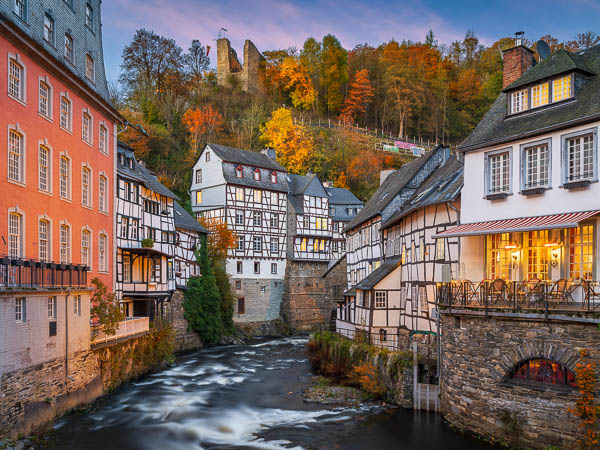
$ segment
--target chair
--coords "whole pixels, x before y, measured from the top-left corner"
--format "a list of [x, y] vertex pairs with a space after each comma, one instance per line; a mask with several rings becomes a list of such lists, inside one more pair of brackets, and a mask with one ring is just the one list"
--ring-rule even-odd
[[535, 306], [543, 303], [545, 291], [545, 286], [544, 282], [537, 278], [532, 278], [526, 281], [527, 302], [529, 306]]
[[562, 278], [556, 281], [548, 293], [548, 299], [555, 305], [566, 303], [568, 303], [571, 299], [569, 290], [570, 286], [570, 282], [566, 279]]
[[505, 296], [506, 290], [506, 284], [505, 280], [501, 279], [496, 279], [490, 283], [487, 289], [488, 293], [488, 301], [491, 306], [501, 306], [503, 302]]

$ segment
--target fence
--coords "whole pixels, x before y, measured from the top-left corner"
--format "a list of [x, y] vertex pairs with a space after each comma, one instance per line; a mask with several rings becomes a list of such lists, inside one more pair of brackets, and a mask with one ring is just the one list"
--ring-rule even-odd
[[144, 333], [149, 331], [149, 317], [130, 317], [119, 323], [119, 326], [115, 335], [106, 335], [103, 330], [101, 325], [92, 325], [90, 330], [91, 332], [91, 344], [95, 345], [107, 342], [113, 340], [121, 339], [130, 336]]
[[18, 258], [0, 257], [0, 289], [29, 288], [62, 288], [83, 287], [87, 286], [87, 272], [90, 268], [82, 265], [66, 264], [62, 264], [32, 260], [26, 260]]

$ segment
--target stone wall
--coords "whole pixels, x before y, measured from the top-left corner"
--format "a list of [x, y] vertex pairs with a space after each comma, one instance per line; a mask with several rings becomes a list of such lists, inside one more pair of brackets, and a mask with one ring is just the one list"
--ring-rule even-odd
[[[235, 323], [256, 322], [267, 322], [278, 318], [281, 306], [284, 288], [284, 279], [256, 278], [231, 279], [232, 289], [235, 295], [234, 308], [234, 314], [233, 318]], [[239, 299], [244, 298], [244, 310], [242, 314], [239, 310]], [[236, 283], [240, 283], [240, 289], [236, 289]]]
[[296, 332], [311, 331], [322, 328], [329, 328], [332, 307], [331, 302], [324, 293], [326, 289], [326, 283], [323, 276], [327, 269], [328, 262], [311, 262], [288, 261], [286, 268], [286, 275], [284, 283], [284, 293], [281, 308], [281, 318]]
[[578, 436], [578, 421], [568, 413], [568, 408], [573, 407], [578, 394], [576, 389], [539, 383], [527, 385], [514, 383], [510, 378], [510, 373], [521, 361], [540, 357], [554, 360], [573, 372], [579, 357], [579, 349], [589, 349], [591, 358], [600, 363], [600, 331], [596, 320], [582, 318], [551, 316], [546, 320], [543, 315], [530, 314], [526, 316], [507, 313], [490, 313], [488, 318], [480, 311], [459, 312], [443, 311], [441, 320], [442, 334], [442, 370], [440, 386], [442, 408], [445, 418], [458, 427], [472, 431], [495, 440], [503, 440], [513, 446], [542, 447], [571, 447]]
[[239, 62], [236, 51], [231, 48], [230, 41], [225, 38], [217, 39], [217, 83], [219, 85], [231, 88], [236, 84], [244, 91], [252, 94], [256, 94], [264, 90], [263, 85], [262, 62], [265, 59], [255, 46], [250, 40], [245, 40], [244, 51], [244, 60], [243, 65]]
[[235, 322], [235, 328], [243, 335], [250, 338], [261, 337], [282, 337], [291, 335], [291, 331], [287, 325], [279, 318], [277, 319], [268, 321], [242, 322]]
[[175, 352], [179, 352], [192, 350], [202, 348], [203, 344], [198, 334], [188, 329], [188, 322], [185, 318], [183, 304], [185, 291], [182, 289], [177, 289], [171, 297], [168, 308], [168, 320], [175, 332]]
[[[343, 293], [346, 289], [347, 282], [346, 269], [347, 271], [346, 255], [341, 260], [337, 261], [334, 266], [329, 269], [323, 276], [325, 282], [324, 301], [324, 306], [326, 309], [328, 304], [330, 308], [330, 318], [332, 312], [336, 311], [337, 302], [343, 302]], [[333, 323], [328, 323], [325, 325], [330, 325], [331, 330], [335, 332], [335, 314], [334, 316]]]

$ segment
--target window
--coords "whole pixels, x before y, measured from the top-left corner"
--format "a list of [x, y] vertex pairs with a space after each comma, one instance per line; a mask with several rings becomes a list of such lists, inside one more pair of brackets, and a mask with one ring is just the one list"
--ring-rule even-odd
[[301, 245], [301, 251], [307, 251], [307, 240], [306, 238], [302, 238]]
[[91, 127], [92, 126], [91, 121], [91, 117], [88, 113], [84, 112], [82, 115], [82, 139], [86, 142], [90, 144], [92, 143], [91, 136], [92, 136]]
[[60, 197], [64, 199], [70, 199], [70, 162], [68, 158], [64, 156], [61, 156], [59, 162], [59, 169], [60, 191]]
[[206, 162], [210, 161], [210, 152], [206, 152], [205, 160]]
[[445, 259], [445, 238], [438, 238], [436, 241], [436, 259], [441, 260]]
[[108, 132], [107, 128], [103, 125], [99, 125], [99, 148], [100, 152], [101, 152], [108, 155], [109, 154], [108, 147]]
[[239, 235], [238, 237], [237, 235], [236, 250], [239, 251], [243, 251], [244, 249], [244, 235]]
[[325, 250], [325, 240], [323, 239], [319, 241], [319, 250], [320, 252], [324, 252]]
[[235, 289], [237, 290], [241, 290], [241, 280], [236, 280], [235, 283]]
[[310, 217], [306, 215], [304, 215], [303, 218], [303, 226], [305, 229], [310, 228]]
[[528, 89], [524, 89], [519, 91], [513, 92], [511, 95], [511, 113], [517, 113], [526, 110], [528, 106]]
[[270, 251], [273, 253], [277, 253], [279, 248], [279, 243], [278, 238], [274, 237], [272, 237], [270, 241]]
[[70, 264], [70, 252], [71, 248], [70, 243], [70, 227], [65, 224], [60, 224], [60, 264]]
[[54, 21], [50, 15], [46, 14], [44, 16], [44, 40], [51, 45], [54, 45]]
[[487, 278], [492, 279], [502, 278], [505, 279], [511, 279], [512, 271], [512, 250], [506, 247], [511, 245], [511, 236], [508, 232], [503, 234], [487, 235], [486, 254], [486, 260], [487, 270], [486, 274]]
[[262, 224], [262, 217], [261, 212], [257, 211], [254, 211], [253, 214], [253, 226], [261, 226]]
[[74, 316], [81, 316], [81, 295], [74, 295], [73, 298], [73, 312]]
[[94, 13], [93, 9], [89, 3], [87, 3], [85, 9], [85, 23], [88, 28], [93, 29], [94, 23]]
[[65, 33], [65, 42], [64, 53], [64, 57], [68, 62], [72, 63], [74, 62], [73, 57], [74, 53], [73, 52], [73, 38], [67, 33]]
[[48, 315], [48, 319], [53, 319], [54, 321], [57, 317], [57, 300], [56, 296], [50, 296], [52, 297], [48, 297], [47, 306]]
[[554, 361], [543, 358], [521, 361], [509, 374], [509, 381], [528, 384], [539, 384], [565, 386], [576, 388], [575, 375], [568, 369]]
[[196, 192], [196, 204], [198, 205], [202, 204], [202, 192], [203, 191], [199, 190], [197, 191]]
[[99, 204], [98, 206], [100, 211], [104, 212], [108, 212], [107, 209], [106, 195], [107, 179], [102, 174], [99, 178]]
[[345, 252], [346, 250], [346, 243], [345, 241], [341, 241], [340, 244], [340, 251]]
[[38, 227], [38, 233], [39, 257], [40, 261], [49, 261], [50, 252], [49, 239], [50, 225], [48, 220], [40, 219]]
[[596, 153], [595, 148], [595, 141], [596, 136], [595, 132], [573, 136], [569, 135], [563, 137], [563, 150], [566, 173], [564, 178], [566, 183], [593, 179], [596, 175], [595, 166]]
[[71, 131], [71, 101], [65, 96], [61, 96], [60, 105], [60, 126], [66, 130]]
[[546, 82], [539, 85], [533, 86], [531, 90], [531, 107], [534, 108], [539, 107], [545, 105], [549, 103], [549, 83]]
[[94, 82], [95, 80], [95, 66], [94, 59], [88, 54], [86, 54], [86, 77], [89, 81]]
[[39, 113], [47, 118], [51, 118], [51, 91], [50, 86], [46, 83], [40, 80], [39, 85]]
[[542, 143], [540, 144], [523, 148], [522, 156], [524, 164], [523, 166], [524, 174], [524, 178], [523, 189], [531, 189], [548, 187], [549, 183], [550, 153], [548, 143]]
[[270, 217], [270, 227], [273, 228], [278, 228], [278, 215], [274, 213], [272, 213]]
[[240, 187], [236, 187], [235, 190], [236, 201], [244, 201], [244, 188]]
[[138, 220], [136, 219], [130, 219], [129, 234], [130, 232], [130, 239], [136, 241], [138, 240]]
[[196, 183], [202, 183], [202, 171], [201, 169], [197, 169], [195, 173], [195, 177]]
[[91, 234], [89, 230], [82, 230], [81, 241], [81, 264], [87, 266], [91, 266], [90, 255], [90, 244]]
[[277, 274], [277, 264], [275, 263], [271, 263], [271, 274]]
[[243, 297], [239, 297], [241, 298], [238, 298], [238, 314], [240, 315], [245, 314], [245, 300]]
[[255, 168], [253, 176], [255, 181], [260, 181], [261, 179], [260, 170]]
[[425, 239], [421, 237], [420, 239], [419, 246], [419, 257], [420, 261], [425, 261], [426, 252]]
[[316, 229], [321, 229], [322, 222], [320, 217], [317, 217], [316, 220]]
[[8, 90], [8, 94], [17, 100], [24, 101], [24, 94], [25, 90], [23, 85], [24, 83], [24, 71], [23, 67], [13, 59], [11, 57], [9, 64]]
[[8, 179], [15, 181], [25, 183], [24, 170], [24, 156], [23, 135], [13, 130], [9, 130], [8, 155]]
[[318, 245], [319, 241], [318, 239], [314, 239], [313, 242], [313, 252], [318, 252]]
[[260, 262], [254, 262], [254, 273], [256, 274], [260, 274]]
[[385, 291], [375, 291], [375, 308], [380, 309], [387, 308], [387, 292]]
[[563, 77], [553, 80], [553, 89], [552, 87], [553, 95], [553, 102], [564, 100], [570, 98], [572, 95], [572, 91], [571, 74]]
[[592, 224], [581, 225], [576, 228], [572, 228], [568, 230], [568, 248], [569, 278], [576, 279], [592, 280], [593, 276], [594, 254], [594, 238], [595, 230]]
[[338, 245], [339, 247], [338, 241], [333, 241], [332, 244], [332, 251], [335, 253], [339, 252], [338, 251]]
[[253, 250], [256, 251], [262, 251], [262, 236], [254, 236], [253, 241]]
[[26, 301], [25, 297], [18, 297], [16, 298], [15, 299], [15, 321], [18, 322], [26, 322]]
[[235, 211], [235, 225], [237, 226], [244, 225], [244, 215], [243, 211]]
[[508, 193], [510, 189], [510, 152], [506, 151], [504, 152], [487, 155], [488, 189], [488, 194]]
[[237, 261], [237, 272], [238, 274], [242, 274], [243, 272], [243, 262], [241, 261]]
[[264, 286], [260, 286], [260, 293], [265, 293], [266, 291], [266, 287]]
[[271, 183], [276, 184], [277, 182], [277, 174], [274, 170], [270, 175], [270, 179]]
[[82, 199], [82, 205], [84, 206], [91, 207], [91, 191], [90, 187], [91, 171], [86, 167], [82, 167], [82, 178], [81, 185], [82, 193], [81, 191]]
[[21, 19], [25, 21], [26, 21], [26, 0], [15, 0], [14, 3], [13, 12]]
[[159, 283], [162, 282], [162, 264], [160, 260], [151, 260], [150, 263], [151, 281]]
[[254, 202], [258, 203], [262, 203], [262, 191], [254, 188], [253, 193]]
[[[144, 199], [144, 211], [151, 214], [158, 215], [160, 206], [159, 202], [153, 201], [148, 199]], [[131, 191], [129, 190], [127, 195], [130, 195]]]
[[339, 222], [333, 222], [333, 230], [334, 232], [338, 232], [339, 230]]
[[104, 234], [100, 234], [99, 239], [98, 247], [98, 251], [99, 271], [104, 272], [108, 271], [107, 270], [107, 236]]
[[126, 217], [122, 217], [121, 220], [119, 237], [125, 239], [129, 238], [128, 237], [128, 218]]
[[123, 282], [127, 283], [131, 281], [131, 259], [129, 255], [123, 255], [122, 264], [122, 276]]
[[8, 245], [8, 252], [10, 257], [14, 258], [18, 258], [22, 256], [22, 215], [15, 213], [11, 212], [9, 215], [9, 231], [8, 236], [9, 240]]

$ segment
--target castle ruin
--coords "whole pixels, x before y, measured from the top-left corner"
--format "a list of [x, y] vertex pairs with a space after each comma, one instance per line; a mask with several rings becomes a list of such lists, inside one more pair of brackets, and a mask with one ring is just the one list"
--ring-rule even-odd
[[223, 86], [230, 87], [237, 82], [243, 91], [253, 94], [263, 91], [263, 83], [260, 74], [264, 57], [250, 40], [245, 40], [244, 51], [243, 66], [240, 64], [235, 51], [231, 46], [230, 41], [226, 38], [217, 39], [217, 84]]

